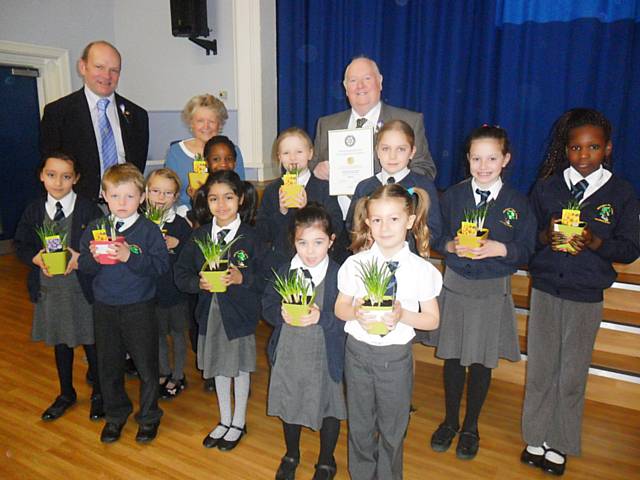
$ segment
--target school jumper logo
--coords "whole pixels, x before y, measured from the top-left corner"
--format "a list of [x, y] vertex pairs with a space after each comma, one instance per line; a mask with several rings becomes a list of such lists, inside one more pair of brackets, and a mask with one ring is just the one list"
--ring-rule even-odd
[[508, 207], [502, 211], [504, 217], [502, 221], [501, 219], [501, 223], [509, 228], [513, 228], [513, 222], [519, 218], [519, 214], [518, 213], [514, 208]]
[[597, 215], [594, 220], [607, 224], [611, 224], [611, 218], [614, 214], [614, 210], [611, 204], [601, 204], [596, 209]]
[[248, 261], [249, 257], [249, 256], [245, 250], [237, 250], [233, 255], [233, 259], [234, 259], [238, 268], [242, 268], [246, 267], [246, 262]]

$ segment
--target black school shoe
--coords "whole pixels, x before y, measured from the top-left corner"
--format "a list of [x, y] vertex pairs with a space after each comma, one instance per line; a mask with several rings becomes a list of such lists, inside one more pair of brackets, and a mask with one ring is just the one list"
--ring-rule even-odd
[[51, 421], [55, 420], [59, 418], [72, 406], [76, 403], [77, 399], [75, 393], [72, 397], [61, 395], [58, 396], [54, 401], [43, 413], [41, 417], [43, 421]]
[[[526, 446], [521, 454], [520, 459], [521, 462], [528, 465], [533, 467], [540, 468], [544, 459], [544, 454], [533, 454], [528, 451]], [[545, 451], [546, 453], [546, 448]]]
[[545, 452], [552, 452], [557, 454], [563, 457], [564, 463], [559, 464], [551, 461], [544, 457], [540, 465], [543, 471], [558, 476], [560, 476], [564, 474], [565, 469], [567, 461], [566, 454], [559, 451], [551, 448], [547, 448]]
[[439, 452], [446, 452], [449, 448], [453, 440], [457, 434], [457, 430], [450, 426], [444, 423], [441, 423], [438, 428], [433, 434], [431, 438], [431, 447], [434, 451]]
[[223, 451], [229, 451], [235, 448], [240, 442], [243, 437], [247, 432], [246, 424], [244, 427], [238, 427], [231, 424], [230, 429], [236, 430], [241, 432], [239, 437], [236, 440], [230, 441], [223, 438], [217, 443], [218, 450]]
[[121, 434], [124, 424], [118, 424], [110, 422], [107, 422], [102, 430], [100, 438], [101, 442], [106, 443], [111, 443], [115, 442], [120, 439]]
[[135, 440], [139, 443], [148, 443], [156, 438], [160, 422], [149, 424], [140, 424]]
[[102, 395], [98, 394], [91, 395], [91, 403], [89, 417], [91, 421], [96, 421], [104, 417], [105, 415]]
[[456, 450], [456, 454], [457, 458], [464, 460], [470, 460], [476, 457], [479, 447], [479, 436], [477, 433], [466, 431], [462, 431], [460, 434], [459, 439]]
[[337, 468], [335, 465], [317, 464], [315, 466], [315, 472], [312, 480], [332, 480], [336, 477]]
[[295, 472], [299, 464], [299, 459], [291, 457], [285, 456], [282, 457], [281, 462], [278, 469], [276, 473], [275, 480], [295, 480]]

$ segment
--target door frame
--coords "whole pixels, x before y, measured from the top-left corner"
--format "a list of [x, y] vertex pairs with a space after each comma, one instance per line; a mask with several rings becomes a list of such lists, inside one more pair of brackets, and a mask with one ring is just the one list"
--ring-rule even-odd
[[37, 81], [39, 108], [41, 117], [43, 112], [45, 105], [72, 92], [71, 87], [69, 56], [68, 50], [53, 47], [6, 41], [0, 41], [0, 64], [35, 68], [40, 72]]

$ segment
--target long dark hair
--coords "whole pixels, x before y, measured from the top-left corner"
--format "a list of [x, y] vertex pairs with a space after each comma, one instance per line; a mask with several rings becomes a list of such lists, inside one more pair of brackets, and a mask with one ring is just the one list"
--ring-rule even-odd
[[253, 224], [255, 217], [257, 202], [257, 193], [254, 186], [250, 182], [241, 180], [236, 171], [219, 171], [210, 173], [205, 184], [200, 187], [196, 193], [193, 200], [193, 217], [196, 222], [201, 225], [211, 222], [213, 217], [209, 209], [207, 198], [210, 188], [214, 185], [220, 183], [227, 184], [237, 196], [242, 199], [238, 212], [243, 223]]

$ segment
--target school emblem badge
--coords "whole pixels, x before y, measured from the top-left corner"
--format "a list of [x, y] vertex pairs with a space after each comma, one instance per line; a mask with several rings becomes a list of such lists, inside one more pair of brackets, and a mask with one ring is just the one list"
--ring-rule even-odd
[[519, 214], [518, 213], [514, 208], [508, 207], [504, 209], [503, 210], [502, 214], [503, 212], [504, 217], [501, 221], [501, 223], [509, 228], [513, 228], [513, 222], [519, 218]]
[[238, 250], [233, 254], [233, 258], [235, 262], [237, 267], [242, 268], [246, 267], [246, 263], [249, 258], [248, 253], [244, 250]]
[[593, 219], [599, 222], [607, 224], [611, 224], [611, 218], [614, 214], [614, 210], [611, 204], [603, 204], [596, 207], [597, 216]]

